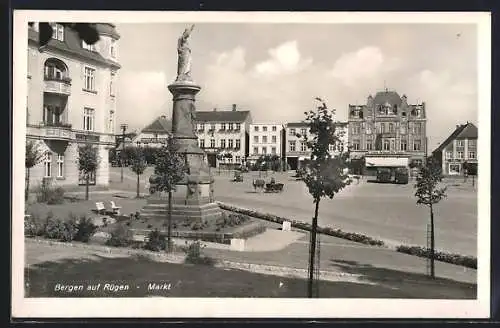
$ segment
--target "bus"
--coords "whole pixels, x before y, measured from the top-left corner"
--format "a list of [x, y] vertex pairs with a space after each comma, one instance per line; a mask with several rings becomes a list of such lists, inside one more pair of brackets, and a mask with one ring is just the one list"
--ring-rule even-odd
[[377, 169], [376, 178], [377, 182], [403, 184], [407, 184], [409, 180], [409, 170], [405, 167], [400, 167], [392, 168], [386, 167], [382, 167]]

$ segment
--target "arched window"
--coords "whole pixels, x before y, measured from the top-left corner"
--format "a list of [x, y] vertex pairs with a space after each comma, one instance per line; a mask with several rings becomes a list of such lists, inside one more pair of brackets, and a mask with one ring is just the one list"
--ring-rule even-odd
[[58, 59], [54, 58], [50, 58], [45, 61], [44, 67], [44, 79], [49, 80], [70, 81], [68, 69], [65, 63]]

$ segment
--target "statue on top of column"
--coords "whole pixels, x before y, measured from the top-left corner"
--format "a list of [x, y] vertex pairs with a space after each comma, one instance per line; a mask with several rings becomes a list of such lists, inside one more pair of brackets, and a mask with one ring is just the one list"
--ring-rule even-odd
[[190, 35], [194, 28], [194, 23], [190, 28], [186, 28], [183, 33], [178, 40], [178, 48], [177, 46], [178, 56], [177, 81], [182, 81], [191, 80], [190, 74], [191, 68], [191, 50], [189, 46], [188, 39]]

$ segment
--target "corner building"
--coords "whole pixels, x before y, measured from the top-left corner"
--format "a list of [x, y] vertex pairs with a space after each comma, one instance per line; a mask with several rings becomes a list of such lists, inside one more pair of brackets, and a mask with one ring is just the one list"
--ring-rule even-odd
[[383, 167], [393, 168], [398, 167], [408, 167], [422, 164], [426, 153], [427, 140], [426, 135], [426, 109], [425, 102], [418, 104], [408, 104], [406, 95], [400, 96], [397, 92], [386, 90], [368, 96], [366, 105], [349, 105], [348, 122], [348, 139], [351, 150], [351, 159], [358, 160], [364, 159], [366, 174], [375, 174], [376, 168]]
[[108, 152], [115, 145], [116, 90], [117, 75], [120, 68], [118, 61], [118, 41], [120, 37], [113, 24], [96, 24], [100, 39], [95, 45], [89, 45], [79, 39], [77, 33], [70, 28], [57, 24], [51, 24], [54, 31], [51, 39], [46, 46], [39, 47], [38, 23], [28, 29], [28, 72], [27, 81], [28, 85], [26, 129], [27, 140], [35, 140], [47, 154], [41, 163], [31, 169], [30, 186], [35, 187], [43, 180], [50, 180], [63, 187], [77, 186], [84, 183], [83, 178], [78, 169], [78, 146], [89, 142], [97, 147], [100, 162], [97, 171], [91, 176], [91, 183], [106, 186], [109, 182], [109, 173]]

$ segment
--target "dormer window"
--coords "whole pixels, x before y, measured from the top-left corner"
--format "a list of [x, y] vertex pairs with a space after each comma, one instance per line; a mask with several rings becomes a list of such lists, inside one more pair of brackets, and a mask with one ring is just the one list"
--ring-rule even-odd
[[63, 40], [64, 42], [64, 26], [60, 24], [59, 24], [54, 23], [50, 24], [53, 30], [52, 37], [54, 39], [62, 42]]
[[90, 51], [96, 52], [94, 51], [96, 51], [95, 44], [89, 45], [91, 44], [87, 44], [83, 39], [82, 41], [82, 47], [87, 50]]

